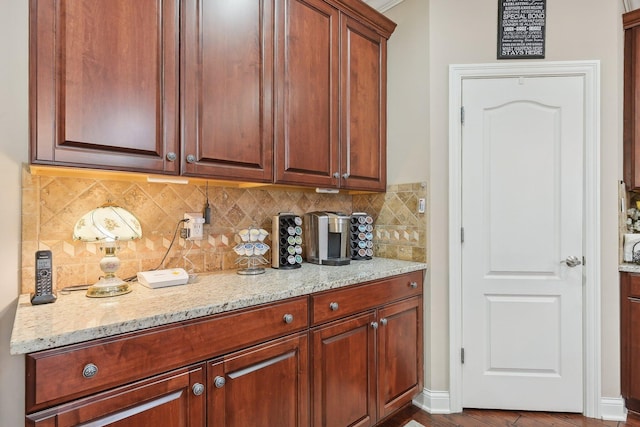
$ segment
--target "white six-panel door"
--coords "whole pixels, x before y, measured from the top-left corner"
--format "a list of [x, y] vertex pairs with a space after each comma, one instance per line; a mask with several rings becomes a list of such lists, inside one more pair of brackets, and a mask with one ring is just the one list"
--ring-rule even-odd
[[462, 90], [464, 121], [462, 128], [462, 224], [464, 231], [461, 260], [462, 302], [462, 346], [464, 350], [464, 362], [462, 366], [462, 407], [583, 412], [583, 265], [574, 265], [583, 260], [584, 158], [584, 79], [579, 76], [557, 76], [553, 77], [513, 77], [464, 80]]

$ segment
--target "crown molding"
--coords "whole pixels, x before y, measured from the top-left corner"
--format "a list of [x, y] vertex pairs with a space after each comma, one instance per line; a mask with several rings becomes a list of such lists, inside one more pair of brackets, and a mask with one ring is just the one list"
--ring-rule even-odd
[[380, 12], [384, 12], [388, 10], [402, 2], [404, 0], [365, 0], [363, 1], [372, 7]]

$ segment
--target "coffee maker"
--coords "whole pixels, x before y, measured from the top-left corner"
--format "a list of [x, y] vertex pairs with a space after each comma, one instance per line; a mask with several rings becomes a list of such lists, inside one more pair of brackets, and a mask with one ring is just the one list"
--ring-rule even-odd
[[333, 212], [318, 211], [306, 213], [304, 221], [306, 241], [305, 253], [307, 262], [324, 265], [332, 265], [337, 266], [350, 264], [350, 216], [339, 212]]

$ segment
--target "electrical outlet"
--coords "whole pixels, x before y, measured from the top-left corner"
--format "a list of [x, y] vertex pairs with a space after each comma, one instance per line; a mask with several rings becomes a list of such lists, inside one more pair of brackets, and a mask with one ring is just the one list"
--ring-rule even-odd
[[184, 219], [188, 219], [190, 221], [185, 222], [183, 228], [188, 230], [186, 240], [203, 240], [203, 229], [204, 219], [202, 213], [193, 212], [184, 214]]
[[420, 198], [418, 202], [418, 213], [422, 214], [425, 213], [426, 206], [426, 202], [425, 198]]

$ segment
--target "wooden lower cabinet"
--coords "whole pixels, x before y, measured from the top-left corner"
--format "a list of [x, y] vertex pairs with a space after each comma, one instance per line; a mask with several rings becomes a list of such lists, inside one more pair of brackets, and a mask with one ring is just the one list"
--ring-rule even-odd
[[422, 311], [422, 297], [415, 297], [410, 299], [386, 306], [378, 311], [379, 319], [377, 356], [378, 354], [378, 418], [382, 419], [409, 403], [422, 389], [423, 382]]
[[422, 387], [423, 368], [422, 363], [422, 297], [415, 297], [331, 323], [312, 330], [313, 355], [311, 364], [313, 395], [313, 427], [359, 427], [372, 426], [395, 411], [409, 403]]
[[329, 427], [374, 426], [377, 417], [376, 408], [376, 382], [375, 331], [373, 326], [375, 322], [375, 311], [371, 311], [318, 328], [312, 332], [313, 354], [311, 365], [313, 388], [313, 427]]
[[640, 275], [627, 273], [621, 273], [621, 288], [620, 292], [621, 304], [621, 383], [622, 395], [625, 400], [625, 404], [628, 410], [640, 413]]
[[[28, 354], [26, 358], [26, 427], [112, 426], [123, 427], [310, 427], [328, 427], [373, 426], [410, 401], [422, 388], [422, 270], [379, 280], [220, 314]], [[640, 325], [640, 310], [635, 325]]]
[[203, 363], [193, 367], [181, 369], [129, 385], [121, 387], [27, 416], [25, 425], [31, 427], [111, 426], [128, 427], [166, 426], [177, 427], [205, 427], [205, 367]]
[[295, 336], [226, 356], [220, 360], [210, 362], [208, 366], [208, 427], [305, 427], [309, 425], [308, 350], [308, 336], [306, 332]]

